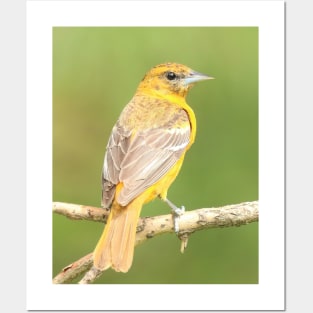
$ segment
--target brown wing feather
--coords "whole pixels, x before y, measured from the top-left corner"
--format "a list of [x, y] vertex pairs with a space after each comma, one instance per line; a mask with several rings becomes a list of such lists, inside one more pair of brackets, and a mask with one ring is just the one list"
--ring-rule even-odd
[[116, 185], [120, 182], [119, 176], [121, 167], [120, 165], [124, 158], [128, 150], [129, 142], [130, 144], [131, 131], [126, 130], [118, 124], [113, 127], [106, 149], [106, 153], [104, 159], [104, 163], [102, 173], [102, 207], [109, 208], [111, 205], [114, 197]]
[[[131, 132], [126, 130], [118, 124], [113, 129], [107, 148], [103, 170], [103, 183], [102, 206], [109, 207], [113, 200], [116, 184], [122, 181], [123, 187], [118, 196], [117, 200], [120, 205], [125, 206], [146, 189], [155, 183], [179, 160], [190, 140], [190, 127], [187, 113], [184, 112], [181, 128], [165, 127], [142, 130], [138, 130], [131, 138]], [[169, 125], [173, 124], [171, 120]]]
[[135, 138], [131, 145], [132, 153], [126, 155], [121, 167], [120, 178], [124, 186], [119, 195], [117, 200], [121, 205], [125, 205], [131, 201], [149, 187], [158, 181], [162, 176], [166, 174], [171, 167], [176, 163], [184, 151], [189, 142], [190, 134], [190, 128], [188, 126], [183, 128], [172, 130], [159, 129], [147, 130]]

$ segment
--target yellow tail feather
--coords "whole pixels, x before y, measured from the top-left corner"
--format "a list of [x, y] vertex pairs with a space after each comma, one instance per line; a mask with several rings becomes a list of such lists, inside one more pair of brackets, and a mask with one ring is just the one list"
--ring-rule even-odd
[[116, 271], [121, 272], [127, 272], [131, 266], [133, 258], [136, 234], [136, 228], [142, 206], [135, 203], [130, 203], [127, 207], [122, 207], [115, 203], [114, 203], [111, 210], [107, 223], [100, 239], [94, 251], [93, 257], [94, 261], [94, 266], [100, 270], [105, 270], [111, 267]]

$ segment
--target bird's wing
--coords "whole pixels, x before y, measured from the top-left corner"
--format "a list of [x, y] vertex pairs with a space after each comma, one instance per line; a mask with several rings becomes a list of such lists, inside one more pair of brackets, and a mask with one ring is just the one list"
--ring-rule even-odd
[[129, 131], [117, 123], [113, 128], [106, 149], [106, 153], [104, 159], [104, 163], [102, 173], [102, 207], [106, 208], [110, 207], [114, 197], [116, 186], [120, 181], [121, 164], [126, 154], [129, 149], [131, 136], [131, 131]]
[[169, 127], [155, 128], [138, 131], [133, 135], [120, 126], [115, 126], [112, 132], [107, 149], [104, 163], [103, 174], [103, 206], [107, 208], [112, 201], [114, 196], [115, 187], [119, 182], [123, 182], [123, 187], [120, 192], [117, 199], [118, 203], [124, 206], [126, 205], [145, 190], [157, 182], [160, 178], [166, 174], [169, 170], [181, 157], [190, 141], [190, 135], [191, 131], [187, 113], [183, 112], [187, 115], [184, 117], [185, 121], [178, 127]]

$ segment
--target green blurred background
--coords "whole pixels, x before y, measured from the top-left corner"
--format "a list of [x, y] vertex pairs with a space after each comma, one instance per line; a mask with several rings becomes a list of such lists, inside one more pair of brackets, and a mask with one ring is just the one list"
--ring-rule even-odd
[[[183, 205], [189, 210], [205, 207], [215, 207], [258, 199], [258, 27], [137, 27], [54, 27], [53, 32], [53, 201], [67, 202], [95, 206], [100, 206], [101, 188], [100, 179], [105, 148], [112, 128], [123, 108], [132, 97], [138, 84], [148, 70], [155, 65], [168, 61], [182, 63], [197, 71], [213, 76], [215, 80], [205, 81], [197, 84], [188, 95], [187, 101], [194, 110], [197, 117], [198, 131], [195, 143], [187, 154], [181, 172], [169, 191], [168, 196], [177, 206]], [[180, 243], [175, 235], [162, 235], [136, 247], [133, 265], [127, 274], [117, 273], [109, 269], [96, 283], [169, 283], [258, 284], [258, 223], [240, 227], [215, 229], [198, 232], [190, 237], [187, 249], [184, 254], [180, 253]], [[103, 224], [84, 221], [72, 221], [62, 216], [53, 215], [53, 275], [57, 274], [63, 267], [93, 250], [103, 230]], [[143, 208], [141, 216], [169, 214], [169, 208], [158, 199]]]

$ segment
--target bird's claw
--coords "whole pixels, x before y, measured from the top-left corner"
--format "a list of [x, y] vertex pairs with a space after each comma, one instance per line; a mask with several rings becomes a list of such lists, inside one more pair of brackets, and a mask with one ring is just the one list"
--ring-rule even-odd
[[173, 216], [174, 228], [175, 233], [178, 234], [179, 232], [179, 219], [181, 215], [185, 212], [185, 207], [183, 206], [180, 208], [176, 207], [172, 209]]

